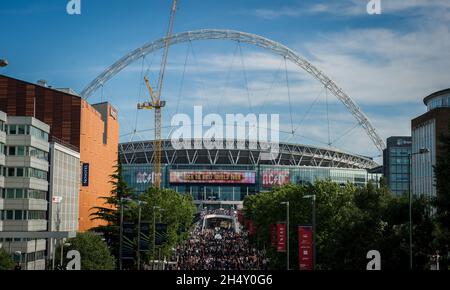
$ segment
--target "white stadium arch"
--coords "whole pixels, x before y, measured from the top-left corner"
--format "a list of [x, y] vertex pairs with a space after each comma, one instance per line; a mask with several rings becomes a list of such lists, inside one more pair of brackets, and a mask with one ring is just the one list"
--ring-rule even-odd
[[90, 83], [80, 94], [82, 98], [87, 99], [98, 89], [126, 67], [138, 59], [164, 47], [167, 41], [171, 45], [199, 40], [229, 40], [246, 43], [266, 49], [291, 61], [323, 84], [325, 88], [331, 92], [336, 98], [344, 104], [347, 109], [355, 118], [375, 145], [379, 151], [383, 151], [386, 146], [384, 141], [378, 134], [368, 118], [362, 111], [358, 105], [332, 80], [321, 71], [301, 56], [286, 46], [277, 42], [258, 35], [238, 31], [228, 30], [206, 29], [191, 31], [179, 33], [167, 38], [163, 38], [146, 44], [129, 53], [108, 68]]

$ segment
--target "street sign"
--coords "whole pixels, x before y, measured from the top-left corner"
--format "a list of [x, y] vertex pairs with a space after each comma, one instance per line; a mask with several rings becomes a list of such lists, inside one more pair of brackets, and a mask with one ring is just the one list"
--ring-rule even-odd
[[134, 223], [130, 222], [124, 222], [123, 225], [123, 240], [122, 259], [125, 260], [130, 259], [130, 260], [134, 259], [135, 255], [135, 241], [134, 243], [135, 235], [135, 230]]
[[167, 243], [167, 224], [163, 223], [156, 223], [155, 226], [155, 245], [157, 246], [161, 246]]
[[276, 246], [277, 244], [277, 228], [276, 224], [271, 224], [270, 229], [270, 238], [272, 246]]
[[311, 226], [300, 226], [298, 231], [299, 239], [298, 238], [299, 244], [299, 269], [302, 270], [311, 271], [314, 269], [313, 264], [313, 231]]
[[82, 186], [84, 187], [88, 187], [89, 185], [89, 175], [90, 167], [89, 163], [83, 163], [82, 166]]
[[53, 196], [52, 199], [52, 203], [57, 203], [57, 204], [62, 202], [62, 197], [60, 196]]
[[140, 251], [148, 251], [150, 247], [150, 225], [151, 223], [146, 221], [142, 221], [144, 222], [141, 222], [140, 237]]
[[277, 251], [280, 252], [286, 252], [286, 223], [279, 223], [276, 225], [277, 235]]

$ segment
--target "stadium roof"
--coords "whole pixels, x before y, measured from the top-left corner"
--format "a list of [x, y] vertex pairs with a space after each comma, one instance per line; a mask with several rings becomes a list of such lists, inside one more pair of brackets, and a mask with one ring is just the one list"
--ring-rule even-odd
[[[261, 158], [266, 151], [262, 150], [259, 143], [255, 150], [248, 141], [239, 143], [243, 145], [242, 149], [238, 149], [238, 141], [232, 141], [233, 146], [227, 147], [234, 149], [194, 149], [194, 144], [197, 140], [190, 140], [192, 149], [175, 149], [169, 139], [162, 142], [162, 155], [161, 163], [171, 165], [248, 165], [255, 166], [262, 165], [285, 166], [303, 166], [326, 167], [342, 168], [365, 169], [371, 169], [379, 166], [372, 158], [345, 152], [336, 149], [328, 148], [322, 148], [308, 145], [296, 144], [280, 143], [279, 148], [280, 154], [273, 160], [264, 160]], [[149, 164], [153, 163], [153, 141], [137, 141], [139, 142], [120, 143], [119, 150], [120, 161], [124, 164]], [[230, 144], [223, 139], [224, 148]]]

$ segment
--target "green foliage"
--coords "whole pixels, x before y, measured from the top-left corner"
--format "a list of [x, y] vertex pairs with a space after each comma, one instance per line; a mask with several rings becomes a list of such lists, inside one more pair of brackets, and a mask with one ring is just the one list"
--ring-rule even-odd
[[[139, 196], [135, 196], [125, 181], [122, 176], [122, 168], [120, 164], [116, 167], [116, 171], [111, 177], [111, 182], [113, 185], [113, 190], [110, 197], [105, 198], [105, 207], [94, 207], [95, 213], [92, 214], [92, 218], [106, 221], [107, 225], [95, 228], [94, 231], [102, 234], [110, 248], [119, 265], [120, 229], [120, 198], [134, 198], [136, 201], [124, 201], [124, 222], [131, 222], [135, 224], [137, 233], [138, 217], [139, 208], [137, 201], [144, 202], [141, 209], [141, 221], [150, 221], [150, 237], [151, 245], [149, 251], [141, 254], [141, 261], [144, 263], [158, 257], [159, 253], [163, 257], [171, 256], [173, 247], [185, 240], [192, 225], [193, 216], [195, 212], [195, 207], [191, 196], [180, 194], [172, 190], [168, 190], [151, 188]], [[160, 221], [168, 224], [168, 239], [166, 244], [153, 253], [153, 231], [154, 205], [163, 209], [162, 211], [157, 209], [155, 213], [156, 222]], [[137, 256], [137, 236], [134, 241]]]
[[15, 266], [10, 254], [7, 253], [4, 249], [0, 248], [0, 271], [11, 270], [13, 270]]
[[[275, 248], [270, 244], [270, 224], [286, 220], [284, 206], [279, 204], [284, 201], [290, 201], [290, 222], [291, 264], [293, 268], [298, 267], [298, 241], [297, 226], [311, 224], [312, 208], [311, 199], [305, 199], [304, 195], [316, 195], [316, 228], [317, 232], [316, 241], [317, 261], [316, 268], [324, 270], [338, 269], [351, 270], [364, 270], [367, 264], [366, 253], [371, 250], [377, 250], [381, 252], [383, 269], [409, 269], [409, 199], [405, 197], [395, 197], [383, 186], [377, 189], [372, 183], [362, 189], [349, 184], [343, 187], [329, 181], [318, 181], [313, 185], [304, 186], [290, 185], [277, 188], [272, 191], [248, 197], [244, 202], [245, 216], [253, 220], [257, 228], [257, 232], [254, 243], [260, 247], [266, 249], [273, 269], [284, 269], [286, 261], [285, 254], [277, 253]], [[434, 226], [429, 214], [430, 202], [424, 198], [420, 198], [413, 201], [413, 215], [414, 261], [417, 269], [428, 267], [428, 256], [432, 251], [430, 243]]]
[[[161, 247], [161, 258], [171, 256], [173, 248], [187, 239], [189, 235], [189, 231], [192, 227], [193, 217], [196, 211], [193, 201], [191, 196], [178, 193], [172, 190], [163, 189], [149, 188], [139, 199], [147, 204], [142, 205], [142, 215], [141, 220], [153, 221], [154, 216], [157, 222], [167, 223], [167, 228], [168, 236], [167, 243]], [[143, 255], [144, 259], [148, 261], [152, 259], [152, 257], [158, 258], [159, 252], [158, 248], [154, 254], [152, 244], [149, 251]], [[151, 245], [153, 241], [153, 223], [150, 223], [150, 231]], [[163, 210], [157, 209], [154, 210], [154, 206], [160, 207]]]
[[[92, 220], [101, 220], [106, 221], [106, 225], [100, 226], [92, 230], [102, 234], [118, 262], [119, 256], [119, 245], [120, 223], [120, 202], [121, 198], [131, 198], [133, 195], [133, 191], [129, 188], [122, 175], [122, 167], [119, 162], [114, 173], [109, 177], [111, 178], [110, 183], [114, 186], [110, 196], [101, 198], [105, 200], [105, 205], [102, 207], [93, 207], [94, 213], [91, 214]], [[128, 211], [124, 211], [124, 220], [130, 219], [131, 215]]]
[[434, 168], [436, 182], [437, 196], [434, 203], [436, 210], [436, 217], [438, 224], [438, 226], [435, 231], [436, 240], [435, 244], [443, 257], [442, 265], [446, 270], [450, 265], [449, 257], [450, 251], [450, 123], [448, 133], [441, 135], [439, 142], [439, 157], [437, 158], [436, 165]]
[[[102, 239], [101, 237], [91, 232], [87, 232], [85, 233], [78, 233], [76, 238], [70, 239], [66, 242], [71, 245], [64, 247], [64, 265], [66, 265], [68, 261], [65, 258], [65, 254], [71, 250], [76, 250], [80, 252], [81, 260], [81, 270], [115, 270], [115, 258], [111, 253], [106, 243]], [[60, 261], [60, 253], [61, 249], [59, 245], [56, 252], [56, 261]]]

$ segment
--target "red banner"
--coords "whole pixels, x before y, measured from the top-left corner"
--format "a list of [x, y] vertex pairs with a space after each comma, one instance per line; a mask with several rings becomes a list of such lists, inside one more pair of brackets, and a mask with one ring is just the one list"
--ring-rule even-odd
[[277, 225], [275, 224], [271, 224], [270, 229], [270, 239], [272, 246], [276, 246], [277, 244]]
[[277, 241], [277, 251], [280, 252], [286, 252], [286, 223], [279, 223], [276, 225]]
[[170, 173], [170, 183], [194, 183], [217, 184], [256, 184], [256, 171], [181, 171], [171, 170]]
[[302, 270], [311, 271], [314, 269], [313, 266], [313, 232], [312, 227], [308, 226], [300, 226], [298, 231], [299, 239], [299, 269]]
[[248, 231], [249, 236], [253, 236], [256, 232], [255, 226], [252, 220], [246, 220], [246, 227]]
[[245, 222], [244, 217], [244, 213], [240, 210], [238, 210], [237, 213], [237, 217], [240, 224], [244, 224]]

